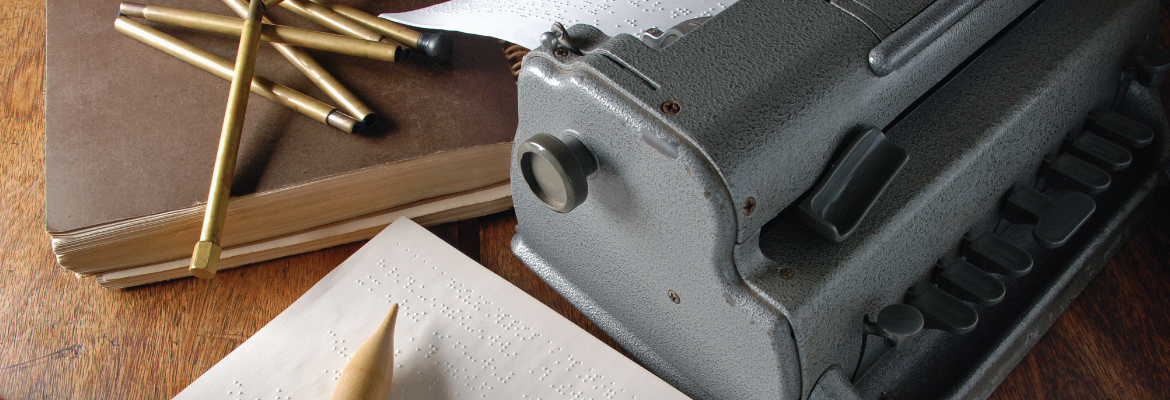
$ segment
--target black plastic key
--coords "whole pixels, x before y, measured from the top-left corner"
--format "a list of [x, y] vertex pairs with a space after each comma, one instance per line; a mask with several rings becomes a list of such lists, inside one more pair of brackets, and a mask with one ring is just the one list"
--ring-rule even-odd
[[1150, 127], [1115, 112], [1104, 112], [1091, 117], [1090, 131], [1121, 145], [1133, 149], [1145, 147], [1153, 141], [1154, 133]]
[[1132, 162], [1133, 156], [1126, 148], [1090, 132], [1085, 132], [1072, 143], [1068, 151], [1104, 170], [1111, 172], [1119, 171], [1129, 166]]
[[935, 278], [934, 283], [940, 288], [961, 299], [986, 306], [992, 306], [1002, 301], [1006, 292], [1004, 284], [992, 275], [961, 259], [956, 259], [945, 266]]
[[1012, 222], [1019, 224], [1034, 224], [1033, 235], [1036, 240], [1047, 248], [1056, 248], [1065, 244], [1088, 219], [1095, 210], [1096, 205], [1093, 199], [1083, 193], [1077, 192], [1056, 192], [1050, 197], [1028, 186], [1018, 186], [1012, 192], [1002, 210], [1002, 216]]
[[1027, 252], [988, 232], [987, 231], [969, 243], [964, 252], [965, 259], [972, 264], [986, 271], [1013, 277], [1020, 277], [1029, 273], [1033, 265], [1033, 259]]
[[954, 333], [963, 334], [969, 332], [974, 329], [978, 322], [979, 317], [977, 312], [972, 306], [934, 286], [929, 284], [920, 284], [911, 288], [909, 295], [910, 299], [907, 303], [920, 311], [924, 317], [928, 328], [946, 330]]
[[1108, 172], [1098, 167], [1069, 153], [1063, 153], [1050, 163], [1048, 171], [1048, 176], [1051, 187], [1078, 191], [1094, 195], [1104, 192], [1111, 185], [1111, 178]]

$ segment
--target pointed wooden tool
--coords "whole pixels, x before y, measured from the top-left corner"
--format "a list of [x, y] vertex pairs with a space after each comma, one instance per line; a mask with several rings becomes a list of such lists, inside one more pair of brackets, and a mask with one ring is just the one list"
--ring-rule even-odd
[[393, 337], [398, 308], [398, 304], [393, 304], [385, 319], [372, 336], [363, 344], [343, 370], [332, 396], [331, 400], [386, 400], [390, 393], [393, 373]]

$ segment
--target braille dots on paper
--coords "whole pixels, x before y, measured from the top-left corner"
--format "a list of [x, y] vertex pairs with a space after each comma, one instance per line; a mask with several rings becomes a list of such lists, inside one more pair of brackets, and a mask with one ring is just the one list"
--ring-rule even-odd
[[[274, 393], [270, 397], [266, 396], [265, 397], [245, 396], [242, 391], [229, 391], [228, 396], [234, 396], [235, 399], [242, 400], [248, 399], [263, 400], [271, 399], [276, 400], [293, 400], [292, 396], [287, 394], [281, 389], [276, 389]], [[233, 385], [240, 385], [237, 380]]]
[[[498, 292], [482, 292], [479, 278], [447, 268], [446, 262], [414, 249], [407, 242], [391, 246], [387, 258], [370, 260], [377, 265], [352, 278], [352, 288], [372, 295], [369, 299], [378, 304], [398, 303], [400, 308], [394, 348], [395, 378], [391, 398], [400, 399], [445, 398], [449, 399], [500, 398], [500, 393], [525, 393], [528, 399], [615, 399], [630, 398], [615, 390], [615, 380], [589, 368], [580, 358], [539, 334], [541, 325], [535, 325], [504, 307], [509, 301], [494, 302], [488, 297]], [[341, 368], [361, 345], [351, 337], [343, 339], [330, 330], [327, 343], [339, 359], [335, 367], [318, 369], [331, 381], [339, 377]], [[532, 388], [533, 381], [542, 382], [545, 386]]]
[[273, 398], [275, 400], [292, 400], [292, 397], [286, 393], [281, 389], [276, 389], [275, 394]]
[[[665, 31], [679, 22], [698, 17], [716, 15], [728, 6], [722, 2], [703, 0], [676, 1], [656, 0], [524, 0], [502, 1], [480, 0], [454, 0], [424, 9], [426, 13], [437, 15], [458, 15], [471, 12], [485, 16], [493, 14], [524, 20], [555, 21], [563, 23], [566, 27], [581, 23], [597, 26], [609, 34], [626, 33], [636, 34], [649, 28], [655, 27]], [[665, 17], [671, 22], [662, 26], [652, 26], [662, 22]]]

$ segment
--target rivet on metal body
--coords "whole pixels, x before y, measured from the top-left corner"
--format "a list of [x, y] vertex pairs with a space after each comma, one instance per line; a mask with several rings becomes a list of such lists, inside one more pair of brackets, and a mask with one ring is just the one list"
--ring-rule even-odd
[[754, 197], [750, 197], [745, 200], [742, 210], [745, 216], [750, 216], [753, 212], [756, 206], [756, 201]]
[[794, 276], [794, 272], [791, 268], [787, 267], [782, 267], [779, 271], [781, 277], [786, 280], [790, 279]]
[[674, 115], [678, 113], [681, 109], [681, 107], [678, 103], [674, 101], [669, 100], [664, 102], [663, 102], [660, 108], [665, 113], [669, 115]]

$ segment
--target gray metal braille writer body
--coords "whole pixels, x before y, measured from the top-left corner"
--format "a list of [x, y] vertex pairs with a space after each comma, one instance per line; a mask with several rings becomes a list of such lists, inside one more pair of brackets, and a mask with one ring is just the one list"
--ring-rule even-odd
[[553, 26], [524, 61], [519, 76], [519, 118], [511, 174], [518, 225], [511, 249], [527, 265], [648, 368], [695, 399], [985, 399], [1133, 231], [1166, 164], [1168, 128], [1155, 91], [1170, 63], [1149, 41], [1157, 27], [1158, 3], [1151, 0], [934, 0], [741, 0], [717, 15], [631, 35], [609, 37], [590, 25]]

